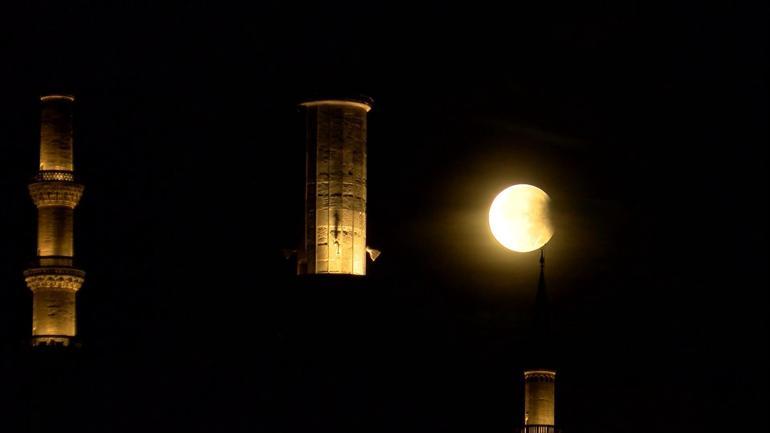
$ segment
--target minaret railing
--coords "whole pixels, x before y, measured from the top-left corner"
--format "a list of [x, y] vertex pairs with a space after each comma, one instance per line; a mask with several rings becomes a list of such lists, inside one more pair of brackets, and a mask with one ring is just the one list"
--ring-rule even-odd
[[59, 181], [68, 182], [74, 182], [75, 180], [74, 172], [66, 170], [41, 170], [34, 176], [34, 181], [39, 182]]
[[527, 425], [521, 428], [520, 433], [561, 433], [555, 426], [549, 425]]

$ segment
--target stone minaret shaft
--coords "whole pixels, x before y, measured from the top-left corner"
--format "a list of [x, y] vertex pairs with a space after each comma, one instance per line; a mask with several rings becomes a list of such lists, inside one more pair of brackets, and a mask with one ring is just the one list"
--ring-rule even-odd
[[552, 370], [528, 370], [524, 372], [525, 382], [525, 433], [553, 433], [555, 426], [555, 384], [556, 372]]
[[75, 182], [73, 159], [72, 114], [73, 97], [64, 95], [49, 95], [41, 98], [42, 109], [41, 122], [39, 171], [29, 189], [32, 199], [38, 210], [37, 257], [34, 264], [24, 272], [25, 281], [33, 293], [32, 344], [57, 344], [68, 345], [76, 333], [76, 293], [84, 281], [84, 272], [74, 267], [73, 222], [74, 210], [82, 196], [83, 186]]
[[346, 100], [318, 100], [301, 104], [306, 113], [306, 155], [305, 234], [303, 250], [298, 261], [298, 274], [333, 274], [366, 275], [366, 210], [367, 188], [366, 160], [367, 112], [372, 108], [368, 102]]
[[556, 371], [552, 368], [545, 368], [553, 363], [553, 354], [550, 327], [550, 314], [545, 284], [544, 265], [545, 261], [543, 252], [541, 251], [540, 263], [541, 267], [535, 306], [535, 317], [531, 343], [529, 347], [533, 354], [531, 362], [536, 368], [524, 370], [525, 392], [525, 415], [523, 433], [555, 433], [555, 393]]

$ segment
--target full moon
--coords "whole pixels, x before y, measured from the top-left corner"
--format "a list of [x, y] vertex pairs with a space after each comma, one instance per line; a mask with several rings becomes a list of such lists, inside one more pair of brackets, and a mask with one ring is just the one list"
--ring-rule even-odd
[[551, 238], [553, 234], [553, 229], [550, 218], [550, 197], [542, 190], [534, 186], [526, 184], [519, 184], [507, 188], [498, 194], [491, 205], [489, 213], [489, 225], [494, 236], [504, 247], [517, 252], [530, 252], [543, 247]]

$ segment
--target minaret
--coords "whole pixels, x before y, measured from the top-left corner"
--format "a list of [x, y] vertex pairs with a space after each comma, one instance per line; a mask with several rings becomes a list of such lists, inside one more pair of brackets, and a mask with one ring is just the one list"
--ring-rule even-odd
[[305, 202], [305, 230], [303, 250], [299, 253], [298, 274], [325, 274], [366, 275], [366, 216], [367, 180], [366, 163], [367, 114], [371, 107], [371, 100], [334, 99], [310, 100], [299, 105], [305, 109], [306, 121], [306, 179]]
[[38, 210], [37, 257], [34, 264], [24, 272], [25, 280], [33, 295], [32, 345], [60, 344], [67, 346], [76, 334], [76, 293], [83, 283], [85, 272], [74, 267], [73, 226], [74, 209], [81, 198], [84, 186], [75, 182], [73, 159], [72, 108], [74, 97], [67, 95], [48, 95], [41, 97], [42, 110], [41, 122], [39, 171], [29, 187], [31, 197]]
[[535, 314], [532, 341], [528, 348], [531, 352], [530, 366], [536, 368], [529, 368], [524, 371], [525, 392], [524, 425], [521, 433], [555, 433], [555, 389], [556, 371], [552, 368], [553, 356], [550, 328], [550, 313], [545, 285], [544, 268], [544, 253], [541, 249], [539, 283], [536, 297]]

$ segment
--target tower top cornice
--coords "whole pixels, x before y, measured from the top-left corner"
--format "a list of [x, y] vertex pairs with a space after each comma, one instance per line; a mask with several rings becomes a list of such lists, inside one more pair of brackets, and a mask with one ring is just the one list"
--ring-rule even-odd
[[70, 94], [50, 94], [48, 95], [44, 95], [40, 97], [40, 101], [43, 102], [55, 100], [67, 100], [71, 102], [75, 102], [75, 96]]
[[303, 107], [314, 107], [327, 105], [340, 106], [347, 106], [362, 109], [368, 112], [373, 108], [374, 101], [370, 96], [360, 95], [355, 97], [341, 97], [343, 98], [325, 97], [304, 100], [299, 103], [298, 106]]

